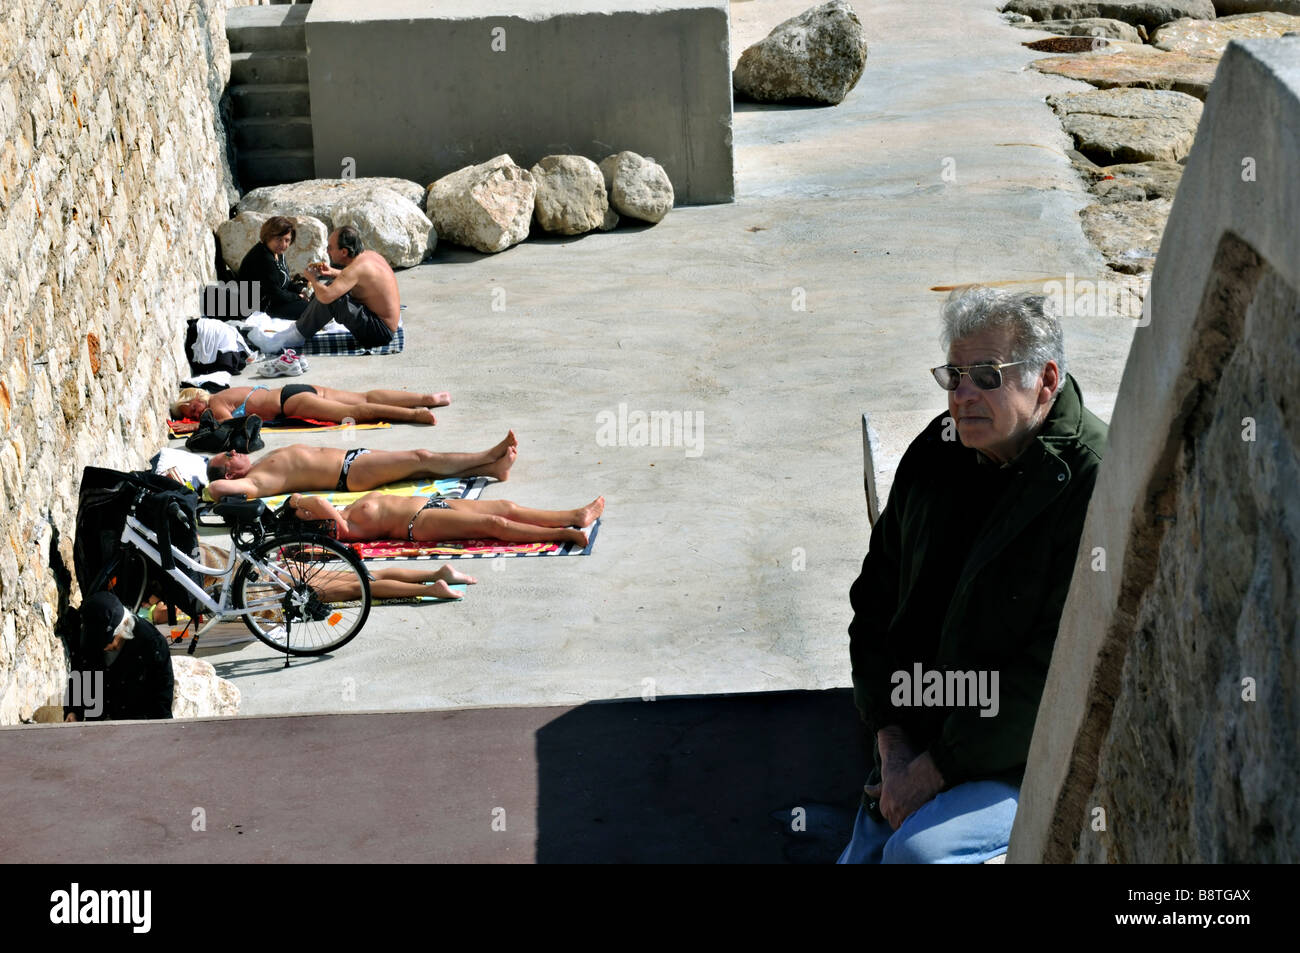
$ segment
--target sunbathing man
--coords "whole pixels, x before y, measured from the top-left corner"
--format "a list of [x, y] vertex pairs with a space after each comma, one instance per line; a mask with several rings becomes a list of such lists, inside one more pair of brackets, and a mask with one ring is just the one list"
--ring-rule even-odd
[[[307, 267], [305, 275], [314, 293], [313, 299], [292, 327], [276, 334], [254, 331], [249, 334], [250, 341], [264, 353], [274, 354], [286, 348], [300, 347], [333, 319], [349, 330], [360, 346], [369, 348], [386, 346], [396, 332], [400, 318], [399, 292], [395, 276], [387, 261], [378, 252], [364, 249], [358, 230], [351, 226], [343, 226], [330, 233], [327, 252], [332, 266], [317, 262]], [[329, 284], [322, 283], [321, 279], [332, 279]]]
[[480, 453], [440, 453], [428, 450], [390, 451], [320, 447], [297, 444], [271, 451], [254, 464], [247, 454], [231, 451], [215, 454], [208, 462], [208, 494], [215, 500], [241, 494], [249, 499], [305, 490], [365, 491], [397, 481], [415, 478], [455, 478], [485, 476], [505, 482], [517, 455], [517, 440], [512, 430], [497, 446]]
[[185, 388], [170, 408], [172, 418], [199, 420], [204, 410], [210, 409], [218, 422], [252, 413], [269, 421], [285, 415], [339, 423], [408, 422], [433, 425], [437, 419], [428, 408], [449, 405], [450, 397], [448, 392], [419, 394], [396, 390], [376, 390], [360, 393], [304, 384], [291, 384], [280, 388], [256, 387], [233, 387], [213, 395], [199, 388]]
[[571, 527], [589, 527], [602, 514], [605, 502], [603, 496], [580, 509], [557, 511], [529, 509], [506, 500], [474, 500], [370, 493], [340, 511], [322, 497], [293, 494], [288, 503], [299, 518], [305, 520], [333, 520], [336, 525], [338, 538], [343, 541], [367, 541], [402, 538], [410, 542], [431, 542], [468, 539], [494, 539], [512, 542], [566, 542], [586, 546], [589, 538], [583, 530]]

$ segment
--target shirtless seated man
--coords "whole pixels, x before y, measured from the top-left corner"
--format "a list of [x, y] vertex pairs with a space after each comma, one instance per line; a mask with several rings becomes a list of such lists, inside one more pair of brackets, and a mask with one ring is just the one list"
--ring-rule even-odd
[[603, 512], [605, 503], [603, 495], [581, 509], [549, 511], [526, 508], [506, 500], [476, 500], [370, 493], [340, 511], [322, 497], [293, 494], [288, 501], [296, 516], [304, 520], [333, 520], [336, 525], [338, 538], [343, 541], [367, 541], [402, 538], [410, 542], [431, 542], [468, 539], [494, 539], [512, 542], [566, 542], [586, 546], [589, 538], [582, 528], [589, 527]]
[[[308, 266], [305, 276], [315, 295], [294, 325], [274, 335], [255, 330], [248, 335], [251, 342], [264, 353], [275, 354], [287, 348], [300, 347], [333, 319], [348, 329], [361, 347], [372, 348], [387, 345], [396, 332], [400, 318], [400, 302], [396, 278], [387, 261], [375, 251], [365, 249], [358, 231], [353, 226], [343, 226], [330, 233], [328, 251], [331, 264], [318, 263]], [[321, 279], [332, 279], [329, 284], [322, 283]]]
[[505, 482], [517, 455], [517, 440], [512, 430], [497, 446], [480, 453], [440, 453], [428, 450], [390, 451], [320, 447], [297, 444], [271, 451], [254, 464], [247, 454], [231, 451], [215, 454], [208, 462], [208, 494], [215, 500], [234, 495], [242, 495], [250, 499], [303, 490], [363, 491], [397, 481], [415, 478], [457, 478], [483, 475]]

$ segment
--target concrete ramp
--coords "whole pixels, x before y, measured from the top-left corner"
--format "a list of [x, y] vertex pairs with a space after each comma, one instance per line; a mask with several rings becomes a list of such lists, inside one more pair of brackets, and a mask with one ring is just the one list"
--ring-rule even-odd
[[1300, 37], [1232, 43], [1219, 66], [1163, 239], [1149, 297], [1149, 324], [1138, 329], [1127, 362], [1035, 731], [1010, 850], [1010, 861], [1208, 862], [1295, 861], [1300, 850], [1297, 810], [1297, 653], [1300, 625], [1300, 227]]

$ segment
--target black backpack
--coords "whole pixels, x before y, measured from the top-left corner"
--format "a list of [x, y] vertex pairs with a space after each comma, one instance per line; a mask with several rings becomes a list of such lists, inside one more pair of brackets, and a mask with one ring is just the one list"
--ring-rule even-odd
[[259, 434], [263, 420], [255, 414], [230, 418], [218, 424], [210, 410], [205, 410], [201, 416], [198, 429], [187, 438], [185, 445], [187, 450], [208, 453], [218, 453], [230, 450], [245, 453], [261, 450], [265, 445]]

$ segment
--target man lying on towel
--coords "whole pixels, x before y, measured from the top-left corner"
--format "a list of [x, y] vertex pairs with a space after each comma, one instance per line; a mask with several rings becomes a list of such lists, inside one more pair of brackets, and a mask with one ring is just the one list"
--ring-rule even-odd
[[338, 540], [347, 541], [370, 541], [401, 538], [409, 542], [433, 542], [468, 539], [492, 539], [510, 542], [564, 542], [587, 546], [588, 537], [584, 530], [571, 527], [589, 527], [602, 514], [605, 502], [603, 496], [578, 509], [557, 511], [530, 509], [505, 500], [473, 500], [369, 493], [340, 511], [322, 497], [293, 494], [288, 501], [297, 517], [304, 520], [331, 520], [336, 524]]
[[[332, 320], [346, 327], [361, 347], [372, 348], [389, 344], [398, 327], [400, 316], [399, 293], [395, 275], [385, 259], [375, 251], [365, 249], [358, 231], [353, 226], [344, 226], [330, 233], [328, 247], [331, 266], [322, 262], [309, 265], [305, 275], [315, 295], [293, 326], [273, 335], [251, 331], [248, 339], [263, 353], [275, 354], [287, 348], [299, 348]], [[323, 283], [321, 279], [331, 279], [329, 284]]]
[[416, 478], [453, 479], [475, 476], [484, 476], [505, 482], [517, 455], [517, 439], [511, 430], [504, 440], [489, 450], [479, 453], [440, 453], [428, 450], [390, 451], [320, 447], [297, 444], [271, 451], [254, 464], [247, 454], [231, 451], [216, 454], [208, 460], [208, 492], [213, 500], [242, 495], [250, 499], [306, 490], [365, 491], [390, 483]]

